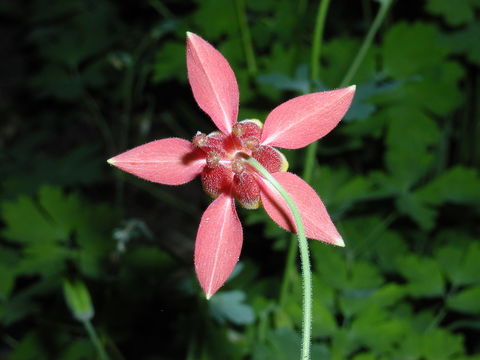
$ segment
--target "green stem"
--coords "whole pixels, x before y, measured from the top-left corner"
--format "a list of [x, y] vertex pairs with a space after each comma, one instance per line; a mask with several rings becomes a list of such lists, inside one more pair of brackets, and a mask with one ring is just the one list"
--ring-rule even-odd
[[364, 40], [360, 49], [342, 81], [341, 82], [340, 87], [344, 87], [349, 85], [357, 71], [370, 47], [377, 32], [386, 15], [389, 8], [393, 1], [394, 0], [386, 0], [381, 2], [381, 4], [376, 16]]
[[236, 11], [237, 13], [240, 31], [245, 54], [246, 58], [247, 66], [248, 71], [250, 75], [254, 75], [257, 71], [257, 67], [253, 47], [252, 40], [246, 14], [246, 8], [244, 0], [235, 0]]
[[329, 8], [330, 0], [322, 0], [319, 4], [316, 19], [313, 37], [312, 44], [311, 67], [311, 83], [313, 86], [313, 82], [319, 79], [319, 67], [321, 51], [323, 40], [323, 36], [325, 25], [325, 21], [327, 13]]
[[88, 334], [91, 341], [94, 345], [101, 360], [109, 360], [109, 358], [103, 346], [103, 345], [98, 337], [96, 332], [94, 328], [89, 320], [82, 321], [82, 322]]
[[[288, 248], [287, 255], [286, 265], [284, 274], [281, 286], [279, 304], [280, 308], [284, 308], [286, 304], [289, 292], [289, 288], [295, 268], [295, 260], [297, 256], [297, 247], [293, 241], [291, 241]], [[315, 157], [318, 145], [318, 142], [314, 142], [307, 147], [304, 169], [302, 177], [306, 182], [310, 181], [312, 177], [315, 164]]]
[[[311, 66], [311, 74], [310, 90], [313, 90], [314, 82], [319, 79], [319, 73], [321, 53], [326, 16], [329, 10], [330, 0], [323, 0], [318, 5], [313, 38], [312, 43]], [[279, 306], [282, 308], [286, 305], [289, 291], [289, 287], [295, 267], [295, 261], [297, 254], [297, 247], [293, 241], [291, 241], [288, 248], [286, 264], [280, 292]], [[311, 180], [315, 163], [315, 157], [318, 145], [318, 142], [314, 142], [307, 147], [304, 167], [303, 178], [307, 183]]]
[[256, 160], [250, 157], [247, 162], [255, 168], [278, 192], [286, 202], [293, 216], [297, 233], [302, 268], [303, 290], [303, 319], [301, 360], [310, 360], [311, 334], [312, 310], [312, 279], [310, 262], [308, 244], [305, 234], [303, 223], [300, 213], [293, 200], [288, 193], [266, 169]]

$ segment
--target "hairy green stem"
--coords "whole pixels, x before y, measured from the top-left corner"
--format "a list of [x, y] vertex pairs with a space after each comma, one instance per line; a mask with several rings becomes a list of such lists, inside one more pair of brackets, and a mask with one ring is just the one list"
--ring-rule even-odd
[[382, 1], [380, 7], [372, 24], [370, 27], [368, 32], [365, 37], [361, 47], [346, 74], [341, 82], [340, 87], [344, 87], [350, 84], [353, 78], [356, 73], [372, 43], [375, 36], [387, 13], [389, 8], [393, 1], [391, 0]]
[[313, 36], [312, 44], [311, 65], [311, 84], [319, 78], [319, 67], [321, 51], [323, 40], [323, 36], [325, 25], [326, 16], [329, 8], [330, 0], [322, 0], [319, 4], [317, 12], [315, 26]]
[[240, 31], [245, 54], [247, 64], [247, 68], [250, 75], [255, 75], [257, 68], [253, 46], [250, 30], [248, 24], [246, 13], [246, 8], [244, 0], [235, 0], [236, 11], [237, 13]]
[[312, 279], [308, 245], [301, 216], [299, 210], [291, 197], [288, 193], [278, 182], [258, 161], [251, 157], [246, 161], [255, 168], [278, 192], [286, 202], [293, 216], [297, 233], [302, 268], [303, 290], [303, 322], [302, 337], [301, 360], [310, 360], [311, 335], [312, 309]]
[[89, 320], [84, 320], [82, 322], [88, 334], [91, 341], [95, 347], [99, 357], [102, 360], [109, 360], [109, 358], [95, 330], [95, 329]]

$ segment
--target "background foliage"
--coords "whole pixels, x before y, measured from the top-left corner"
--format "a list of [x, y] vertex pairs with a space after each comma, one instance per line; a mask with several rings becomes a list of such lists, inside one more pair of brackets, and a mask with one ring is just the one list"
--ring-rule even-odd
[[[369, 0], [332, 2], [327, 19], [320, 68], [320, 82], [310, 83], [309, 72], [312, 35], [318, 3], [306, 0], [200, 1], [21, 0], [1, 2], [0, 190], [0, 358], [15, 360], [44, 359], [78, 360], [95, 358], [95, 352], [80, 323], [73, 318], [63, 296], [63, 279], [81, 280], [89, 288], [95, 309], [93, 321], [112, 359], [267, 359], [288, 360], [298, 358], [301, 290], [296, 268], [288, 268], [284, 275], [286, 250], [291, 240], [260, 211], [242, 211], [240, 215], [247, 223], [243, 255], [234, 277], [209, 303], [204, 300], [193, 274], [192, 249], [200, 214], [209, 201], [196, 182], [180, 188], [155, 185], [123, 175], [104, 163], [110, 156], [153, 139], [174, 136], [189, 138], [198, 130], [209, 132], [214, 126], [196, 106], [187, 83], [184, 58], [186, 30], [193, 31], [208, 39], [227, 57], [237, 75], [241, 92], [241, 117], [263, 118], [275, 105], [310, 89], [338, 88], [355, 56], [380, 4]], [[355, 102], [342, 124], [319, 144], [311, 183], [326, 203], [348, 246], [342, 250], [311, 241], [314, 270], [314, 359], [480, 360], [480, 248], [478, 223], [480, 208], [480, 127], [479, 116], [480, 91], [479, 0], [401, 0], [393, 6], [352, 82], [358, 84]], [[287, 153], [293, 172], [303, 172], [304, 153]], [[242, 24], [248, 24], [253, 46], [253, 57], [248, 55]]]

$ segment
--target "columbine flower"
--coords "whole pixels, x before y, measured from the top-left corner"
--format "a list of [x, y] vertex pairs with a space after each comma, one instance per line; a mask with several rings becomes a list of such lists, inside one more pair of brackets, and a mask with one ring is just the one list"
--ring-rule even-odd
[[245, 157], [252, 156], [270, 172], [292, 197], [301, 213], [307, 237], [344, 247], [343, 241], [332, 222], [320, 198], [308, 184], [294, 174], [287, 172], [288, 164], [285, 158], [275, 147], [290, 149], [302, 148], [329, 133], [343, 117], [353, 98], [355, 87], [314, 93], [297, 97], [278, 106], [268, 115], [264, 125], [259, 120], [251, 119], [237, 122], [239, 94], [236, 78], [226, 59], [210, 44], [193, 33], [187, 33], [187, 60], [188, 76], [194, 97], [200, 108], [208, 114], [219, 130], [209, 134], [198, 132], [191, 142], [178, 138], [168, 138], [144, 144], [110, 159], [109, 163], [125, 171], [147, 180], [168, 185], [179, 185], [189, 182], [199, 175], [205, 192], [216, 199], [208, 206], [201, 219], [195, 243], [195, 269], [201, 286], [209, 299], [224, 284], [239, 259], [243, 240], [242, 227], [235, 208], [235, 198], [242, 207], [253, 209], [263, 205], [269, 216], [280, 226], [288, 231], [295, 232], [294, 221], [286, 204], [278, 192], [244, 161]]

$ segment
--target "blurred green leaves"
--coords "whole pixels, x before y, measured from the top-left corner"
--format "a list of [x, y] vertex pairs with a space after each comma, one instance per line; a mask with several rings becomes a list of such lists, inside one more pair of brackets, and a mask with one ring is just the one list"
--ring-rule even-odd
[[247, 325], [253, 323], [255, 319], [253, 311], [250, 306], [244, 304], [245, 294], [240, 291], [223, 291], [219, 293], [209, 301], [209, 306], [213, 316], [220, 322], [223, 323], [229, 321], [237, 325]]
[[400, 274], [408, 281], [406, 287], [407, 292], [414, 297], [420, 297], [439, 296], [443, 294], [444, 290], [444, 281], [438, 264], [432, 259], [424, 258], [414, 255], [409, 255], [399, 259], [397, 261]]
[[385, 73], [397, 79], [403, 79], [439, 65], [447, 54], [447, 50], [443, 45], [441, 41], [441, 37], [436, 27], [430, 24], [422, 23], [406, 24], [408, 23], [400, 23], [391, 27], [385, 35], [382, 49], [383, 67]]
[[84, 204], [76, 194], [64, 195], [60, 189], [51, 187], [41, 187], [36, 198], [24, 196], [15, 201], [5, 202], [0, 207], [6, 226], [2, 233], [5, 238], [21, 245], [21, 254], [16, 267], [20, 273], [37, 274], [47, 277], [64, 270], [68, 260], [74, 262], [84, 274], [94, 276], [99, 274], [101, 266], [101, 261], [107, 249], [112, 249], [114, 243], [108, 233], [118, 217], [118, 213], [104, 205], [93, 206]]
[[475, 19], [475, 14], [476, 8], [480, 7], [480, 1], [476, 0], [460, 0], [453, 2], [446, 0], [427, 0], [426, 4], [427, 10], [433, 14], [442, 16], [449, 25], [455, 26], [465, 24], [470, 22]]

